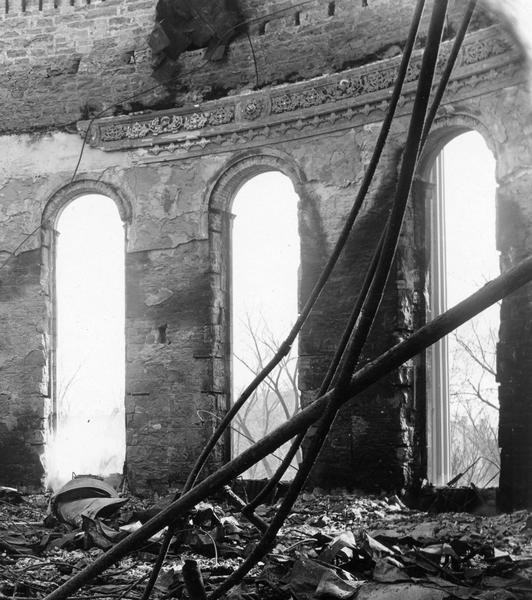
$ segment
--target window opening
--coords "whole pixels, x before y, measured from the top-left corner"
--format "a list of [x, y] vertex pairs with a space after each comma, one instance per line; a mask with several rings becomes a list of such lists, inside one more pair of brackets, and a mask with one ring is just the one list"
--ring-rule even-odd
[[115, 203], [105, 196], [92, 194], [77, 198], [66, 206], [60, 215], [56, 225], [55, 264], [56, 363], [55, 428], [47, 453], [49, 487], [56, 488], [70, 479], [73, 474], [90, 474], [104, 476], [122, 472], [125, 455], [125, 408], [124, 404], [125, 352], [124, 228]]
[[[300, 260], [300, 242], [298, 232], [297, 195], [289, 178], [279, 172], [269, 172], [253, 177], [242, 186], [234, 199], [233, 208], [234, 215], [232, 239], [232, 398], [236, 399], [254, 376], [274, 353], [297, 318], [298, 310], [298, 272]], [[237, 455], [274, 428], [295, 414], [299, 405], [299, 396], [297, 386], [297, 343], [294, 343], [291, 353], [259, 388], [242, 409], [232, 425], [233, 454]], [[272, 475], [279, 463], [278, 459], [270, 456], [244, 474], [245, 478], [258, 479]], [[275, 454], [282, 459], [288, 448], [287, 444]], [[292, 478], [293, 472], [290, 468], [285, 476]]]
[[[498, 388], [495, 363], [501, 307], [494, 305], [458, 329], [434, 346], [431, 353], [431, 371], [429, 397], [429, 478], [439, 486], [471, 467], [461, 480], [461, 484], [473, 483], [481, 487], [497, 485], [499, 468], [498, 427]], [[436, 162], [433, 175], [436, 185], [436, 201], [432, 204], [431, 311], [435, 317], [462, 300], [500, 272], [495, 233], [495, 160], [481, 135], [474, 131], [456, 137], [444, 147]]]

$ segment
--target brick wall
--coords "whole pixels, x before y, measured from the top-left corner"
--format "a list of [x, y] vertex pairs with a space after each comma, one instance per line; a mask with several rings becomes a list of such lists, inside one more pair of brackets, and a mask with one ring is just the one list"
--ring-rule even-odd
[[153, 23], [154, 3], [149, 0], [95, 0], [90, 4], [61, 0], [56, 7], [47, 0], [42, 3], [42, 11], [34, 0], [26, 0], [23, 13], [24, 0], [10, 1], [8, 12], [0, 17], [0, 62], [3, 66], [0, 78], [0, 101], [3, 117], [0, 129], [4, 131], [26, 130], [50, 127], [61, 128], [71, 124], [89, 111], [130, 96], [139, 87], [151, 81], [149, 61], [146, 56], [146, 37]]
[[[174, 106], [225, 95], [232, 90], [260, 86], [311, 77], [396, 54], [405, 39], [412, 11], [411, 0], [372, 0], [365, 9], [359, 1], [343, 0], [328, 3], [321, 0], [312, 0], [299, 7], [295, 0], [285, 3], [244, 0], [240, 3], [242, 15], [247, 24], [257, 63], [257, 77], [248, 36], [241, 33], [231, 44], [226, 58], [221, 62], [207, 63], [202, 49], [184, 53], [176, 65], [163, 67], [155, 78], [147, 38], [153, 26], [156, 0], [93, 0], [88, 3], [81, 0], [6, 0], [0, 19], [0, 133], [48, 128], [69, 128], [78, 120], [110, 107], [106, 117], [116, 112]], [[450, 16], [448, 34], [456, 28], [455, 17]], [[456, 1], [452, 14], [461, 14], [462, 4]], [[476, 27], [485, 22], [485, 16], [480, 15]]]

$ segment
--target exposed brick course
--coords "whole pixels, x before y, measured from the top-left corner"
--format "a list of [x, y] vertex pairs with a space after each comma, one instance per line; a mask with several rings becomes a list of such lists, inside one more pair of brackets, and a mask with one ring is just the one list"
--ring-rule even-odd
[[[386, 57], [390, 49], [404, 43], [412, 9], [409, 0], [373, 0], [368, 8], [350, 0], [337, 0], [334, 15], [329, 17], [327, 3], [315, 0], [298, 7], [295, 0], [285, 3], [244, 0], [240, 3], [242, 15], [249, 30], [257, 61], [258, 81], [247, 35], [241, 35], [231, 43], [226, 57], [222, 62], [210, 63], [204, 59], [204, 50], [189, 51], [181, 56], [177, 65], [162, 69], [157, 77], [153, 75], [147, 38], [154, 24], [156, 0], [93, 0], [90, 4], [77, 0], [72, 4], [67, 0], [43, 3], [41, 11], [33, 1], [11, 0], [8, 13], [0, 14], [0, 112], [0, 132], [24, 131], [49, 127], [67, 127], [79, 119], [109, 108], [108, 116], [117, 111], [186, 104], [192, 93], [202, 93], [206, 99], [225, 95], [231, 90], [301, 79]], [[456, 3], [448, 26], [451, 33], [462, 10], [460, 3]], [[295, 24], [295, 13], [299, 13], [299, 25]]]

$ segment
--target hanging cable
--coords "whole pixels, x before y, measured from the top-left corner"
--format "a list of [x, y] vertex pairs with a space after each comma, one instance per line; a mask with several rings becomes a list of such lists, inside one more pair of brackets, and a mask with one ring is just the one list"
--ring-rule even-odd
[[[155, 85], [148, 87], [104, 108], [89, 120], [88, 126], [84, 136], [81, 150], [71, 179], [72, 184], [77, 174], [89, 136], [90, 130], [95, 120], [102, 117], [105, 113], [121, 104], [132, 101], [148, 93], [156, 90], [174, 81], [176, 77], [172, 76], [167, 78]], [[316, 0], [303, 0], [303, 1], [291, 6], [273, 11], [261, 17], [247, 19], [243, 20], [226, 30], [220, 35], [216, 32], [218, 41], [214, 48], [215, 52], [233, 32], [246, 25], [262, 21], [287, 11], [301, 7], [315, 1]], [[197, 67], [186, 72], [179, 74], [181, 78], [200, 71], [210, 63], [209, 58]], [[253, 57], [256, 77], [258, 82], [258, 75], [255, 55], [253, 50]]]
[[[295, 324], [275, 355], [252, 381], [224, 416], [195, 463], [187, 479], [182, 493], [189, 491], [195, 484], [198, 476], [216, 444], [240, 409], [255, 390], [289, 351], [293, 342], [311, 311], [331, 273], [341, 253], [364, 200], [378, 165], [394, 116], [408, 68], [424, 6], [426, 0], [418, 0], [415, 10], [386, 116], [380, 131], [373, 154], [354, 202], [332, 254], [323, 270]], [[148, 600], [168, 549], [173, 532], [170, 527], [165, 534], [165, 542], [162, 546], [155, 566], [143, 593], [142, 600]], [[284, 460], [272, 478], [279, 482], [291, 461]], [[288, 454], [295, 455], [304, 436], [302, 433], [292, 444]]]
[[434, 74], [447, 8], [447, 0], [435, 0], [413, 108], [406, 144], [394, 201], [384, 236], [380, 255], [372, 281], [361, 307], [360, 316], [346, 350], [346, 356], [340, 368], [337, 385], [327, 406], [324, 415], [320, 418], [316, 435], [311, 438], [310, 447], [288, 492], [265, 534], [251, 553], [234, 573], [209, 596], [209, 600], [215, 600], [240, 581], [249, 571], [270, 549], [279, 530], [289, 514], [306, 481], [312, 467], [321, 449], [349, 386], [354, 369], [368, 335], [381, 299], [393, 260], [415, 169], [424, 124], [426, 116], [430, 91]]
[[246, 32], [247, 37], [252, 55], [254, 66], [256, 83], [256, 87], [260, 86], [259, 85], [259, 74], [257, 60], [253, 43], [252, 42], [249, 32]]
[[[312, 292], [303, 310], [299, 319], [290, 333], [287, 341], [300, 322], [296, 335], [304, 324], [303, 316], [308, 316], [333, 268], [345, 243], [355, 221], [361, 205], [366, 195], [376, 170], [393, 120], [413, 49], [425, 1], [418, 1], [415, 9], [410, 29], [403, 53], [387, 113], [382, 125], [376, 144], [375, 149], [354, 204], [335, 249], [342, 245], [336, 256], [334, 251], [324, 270], [325, 272], [332, 261], [332, 265], [326, 276], [322, 275]], [[343, 335], [342, 341], [325, 378], [322, 387], [328, 388], [346, 344], [350, 334], [350, 329], [354, 324], [352, 317]], [[255, 507], [259, 505], [261, 501], [281, 479], [288, 466], [283, 462], [278, 468], [271, 480], [267, 483], [263, 492], [259, 492], [258, 496], [251, 501], [248, 506]], [[292, 443], [290, 452], [294, 457], [303, 440], [305, 434], [301, 433]]]
[[477, 4], [477, 0], [469, 0], [466, 10], [459, 29], [455, 37], [451, 51], [437, 88], [430, 108], [426, 119], [420, 144], [420, 155], [426, 142], [432, 126], [452, 72], [469, 26], [473, 14]]
[[[191, 509], [199, 502], [203, 500], [285, 443], [317, 420], [333, 394], [332, 390], [258, 441], [254, 447], [248, 449], [200, 482], [186, 494], [157, 513], [138, 530], [130, 534], [46, 596], [45, 600], [66, 600], [87, 583], [144, 543], [150, 537]], [[342, 402], [346, 404], [353, 398], [455, 329], [501, 299], [507, 296], [532, 280], [532, 256], [529, 256], [503, 274], [488, 283], [461, 302], [418, 330], [410, 337], [400, 342], [354, 373]]]
[[17, 253], [27, 241], [41, 229], [41, 225], [40, 225], [26, 235], [20, 244], [11, 252], [6, 251], [8, 254], [8, 256], [4, 262], [0, 264], [0, 270], [2, 270], [8, 263], [11, 259], [17, 256]]
[[237, 400], [230, 408], [207, 443], [193, 467], [184, 488], [189, 489], [194, 484], [208, 457], [230, 422], [258, 386], [284, 357], [289, 353], [291, 346], [309, 315], [331, 274], [340, 256], [364, 201], [373, 178], [384, 147], [401, 93], [402, 83], [405, 79], [409, 61], [414, 45], [416, 35], [424, 5], [424, 0], [418, 0], [411, 26], [389, 105], [387, 114], [381, 128], [372, 157], [365, 173], [362, 183], [333, 250], [297, 319], [285, 340], [281, 344], [277, 352], [245, 389]]
[[[380, 254], [384, 237], [384, 232], [380, 239], [372, 260], [363, 282], [361, 290], [342, 336], [317, 395], [319, 397], [326, 393], [330, 389], [334, 376], [337, 371], [339, 365], [343, 354], [359, 315], [362, 303], [367, 294], [370, 285], [373, 278]], [[306, 431], [299, 434], [292, 443], [286, 457], [272, 477], [254, 499], [247, 504], [246, 510], [251, 511], [257, 508], [264, 500], [279, 482], [290, 465], [292, 459], [299, 449], [302, 444], [307, 432]], [[290, 460], [286, 459], [290, 456]]]

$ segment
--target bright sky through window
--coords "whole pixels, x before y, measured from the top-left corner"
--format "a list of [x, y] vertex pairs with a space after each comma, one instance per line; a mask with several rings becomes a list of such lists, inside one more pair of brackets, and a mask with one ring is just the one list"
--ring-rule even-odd
[[[445, 212], [447, 236], [447, 290], [448, 306], [452, 306], [474, 292], [489, 280], [500, 275], [499, 255], [495, 247], [495, 160], [481, 135], [475, 132], [469, 132], [455, 138], [444, 147], [445, 202]], [[488, 310], [497, 313], [497, 305]]]
[[49, 482], [54, 488], [70, 479], [73, 473], [106, 475], [122, 471], [125, 452], [124, 380], [125, 360], [124, 229], [116, 205], [107, 197], [96, 195], [86, 195], [68, 204], [60, 215], [56, 228], [58, 232], [56, 261], [57, 367], [57, 434], [48, 447]]
[[[233, 212], [236, 216], [233, 226], [233, 280], [232, 284], [233, 306], [233, 345], [235, 353], [247, 353], [249, 349], [249, 334], [246, 322], [248, 314], [252, 323], [261, 329], [266, 328], [276, 341], [281, 341], [297, 317], [298, 270], [300, 258], [297, 212], [298, 197], [290, 180], [280, 172], [268, 172], [255, 177], [244, 184], [237, 194], [233, 206]], [[234, 369], [235, 387], [240, 388], [250, 382], [249, 371], [235, 363]]]
[[[500, 274], [499, 254], [496, 249], [495, 182], [495, 160], [481, 135], [471, 131], [454, 138], [443, 150], [444, 170], [447, 282], [447, 303], [450, 308]], [[477, 486], [496, 485], [499, 460], [497, 429], [498, 415], [498, 385], [495, 378], [496, 362], [496, 346], [500, 319], [499, 306], [495, 304], [459, 328], [448, 337], [449, 367], [449, 385], [451, 420], [451, 476], [457, 475], [473, 465], [463, 483], [468, 484], [468, 476]]]
[[[244, 184], [236, 196], [232, 209], [235, 215], [232, 239], [232, 271], [233, 399], [237, 398], [239, 394], [276, 350], [297, 318], [298, 304], [297, 299], [300, 252], [297, 209], [298, 197], [289, 178], [278, 172], [268, 172], [255, 177]], [[296, 365], [297, 342], [290, 356], [273, 374], [268, 383], [263, 384], [247, 403], [245, 408], [237, 418], [233, 435], [233, 450], [236, 455], [251, 444], [250, 438], [257, 440], [294, 413], [298, 404]], [[270, 475], [278, 463], [270, 457], [244, 476], [258, 478]], [[281, 457], [287, 448], [282, 448], [278, 453]], [[292, 478], [293, 472], [286, 475]]]

